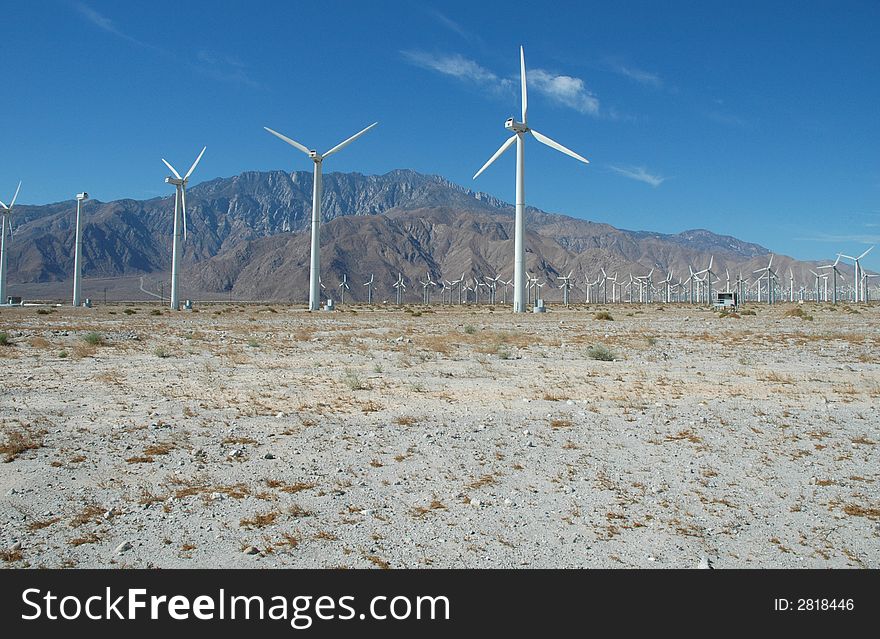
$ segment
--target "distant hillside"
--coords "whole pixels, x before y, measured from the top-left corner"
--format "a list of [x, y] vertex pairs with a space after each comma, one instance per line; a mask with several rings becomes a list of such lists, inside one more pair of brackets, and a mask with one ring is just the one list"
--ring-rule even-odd
[[[353, 284], [351, 298], [364, 298], [363, 282], [374, 273], [379, 295], [390, 296], [392, 282], [400, 271], [407, 279], [412, 298], [418, 300], [417, 283], [428, 270], [434, 279], [478, 275], [512, 277], [513, 207], [499, 199], [466, 189], [437, 176], [423, 175], [410, 170], [396, 170], [381, 176], [335, 173], [323, 176], [322, 274], [325, 285], [334, 289], [345, 273]], [[307, 292], [312, 176], [310, 172], [248, 172], [195, 185], [188, 191], [189, 235], [184, 254], [184, 289], [245, 299], [305, 299]], [[768, 249], [701, 229], [672, 235], [618, 229], [608, 225], [527, 209], [527, 268], [548, 281], [574, 270], [577, 288], [595, 279], [600, 267], [625, 279], [655, 269], [655, 283], [670, 271], [686, 279], [689, 266], [702, 270], [714, 254], [716, 274], [724, 281], [726, 270], [748, 274], [767, 263]], [[85, 278], [115, 278], [164, 273], [170, 267], [173, 200], [170, 196], [147, 200], [89, 201], [85, 204], [84, 271]], [[10, 284], [70, 280], [73, 267], [74, 205], [72, 201], [37, 207], [21, 206], [16, 217], [16, 234], [10, 248]], [[779, 256], [773, 264], [786, 274], [791, 266], [797, 282], [812, 282], [807, 270], [815, 265]], [[546, 299], [556, 297], [545, 288]]]

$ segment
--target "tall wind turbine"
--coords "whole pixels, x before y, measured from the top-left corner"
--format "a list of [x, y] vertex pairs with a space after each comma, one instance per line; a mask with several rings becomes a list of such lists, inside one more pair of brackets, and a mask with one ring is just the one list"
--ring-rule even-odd
[[322, 163], [324, 159], [341, 150], [363, 135], [379, 123], [375, 122], [332, 148], [323, 154], [318, 153], [315, 149], [310, 150], [303, 145], [265, 126], [265, 130], [309, 156], [314, 163], [313, 194], [311, 230], [311, 253], [310, 274], [309, 311], [317, 311], [320, 307], [320, 292], [319, 288], [320, 266], [320, 227], [322, 180]]
[[516, 142], [517, 150], [516, 173], [514, 272], [514, 297], [513, 308], [514, 312], [526, 312], [525, 285], [524, 215], [525, 209], [524, 180], [524, 142], [526, 133], [530, 133], [541, 143], [587, 164], [589, 161], [558, 143], [529, 127], [527, 120], [527, 97], [526, 74], [523, 49], [521, 46], [521, 78], [522, 122], [518, 122], [512, 117], [506, 120], [504, 127], [514, 133], [483, 166], [473, 177], [474, 180], [499, 157]]
[[76, 219], [75, 242], [74, 269], [74, 278], [72, 300], [72, 305], [77, 308], [80, 304], [81, 292], [82, 252], [82, 237], [81, 210], [82, 202], [89, 198], [88, 192], [81, 192], [76, 195]]
[[8, 206], [0, 200], [0, 217], [2, 217], [2, 226], [0, 226], [0, 305], [6, 304], [7, 300], [6, 287], [8, 250], [6, 242], [7, 234], [11, 237], [12, 233], [11, 214], [21, 186], [20, 181], [12, 199]]
[[179, 296], [178, 275], [182, 251], [181, 238], [181, 219], [182, 223], [183, 242], [186, 240], [186, 203], [185, 194], [187, 182], [204, 154], [206, 147], [205, 146], [183, 178], [171, 164], [163, 158], [162, 162], [169, 168], [173, 175], [165, 178], [165, 183], [176, 186], [174, 213], [173, 238], [172, 265], [171, 299], [170, 306], [172, 310], [179, 310]]
[[855, 257], [843, 254], [838, 254], [840, 257], [852, 260], [854, 264], [854, 277], [856, 302], [866, 301], [865, 294], [863, 272], [860, 261], [863, 258], [875, 247], [873, 245], [857, 257]]

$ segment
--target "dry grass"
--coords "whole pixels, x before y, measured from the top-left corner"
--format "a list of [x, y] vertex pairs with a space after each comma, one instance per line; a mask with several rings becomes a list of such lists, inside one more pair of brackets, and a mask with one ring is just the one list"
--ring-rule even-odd
[[240, 527], [248, 529], [261, 528], [274, 524], [281, 513], [278, 511], [271, 511], [266, 513], [259, 513], [250, 518], [242, 518], [240, 521]]
[[876, 507], [865, 507], [855, 504], [849, 504], [843, 507], [843, 511], [848, 515], [853, 516], [865, 517], [871, 519], [880, 519], [880, 508]]
[[90, 523], [100, 523], [103, 519], [104, 509], [95, 504], [88, 504], [70, 520], [69, 525], [74, 528]]
[[390, 569], [390, 564], [386, 561], [375, 555], [367, 555], [365, 558], [372, 563], [381, 569], [386, 570]]
[[5, 435], [7, 440], [0, 447], [0, 453], [4, 458], [4, 462], [8, 463], [14, 461], [18, 456], [27, 451], [39, 449], [43, 446], [44, 437], [48, 432], [44, 430], [35, 430], [24, 428], [23, 429], [7, 431]]
[[27, 526], [28, 530], [33, 531], [40, 530], [48, 527], [60, 521], [62, 519], [59, 517], [54, 517], [49, 519], [29, 522]]
[[4, 549], [0, 551], [0, 560], [7, 562], [13, 562], [20, 561], [24, 558], [21, 549]]
[[479, 478], [468, 483], [466, 487], [474, 490], [497, 483], [496, 478], [494, 474], [486, 474]]

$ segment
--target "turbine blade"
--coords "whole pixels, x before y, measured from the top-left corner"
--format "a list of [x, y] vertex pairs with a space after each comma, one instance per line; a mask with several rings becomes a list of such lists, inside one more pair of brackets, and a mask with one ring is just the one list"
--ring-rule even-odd
[[510, 147], [517, 138], [517, 134], [513, 134], [506, 142], [504, 142], [501, 146], [496, 152], [480, 169], [473, 177], [472, 179], [475, 179]]
[[521, 80], [522, 102], [522, 118], [523, 124], [527, 124], [527, 115], [528, 107], [527, 88], [526, 73], [523, 46], [520, 47], [521, 59]]
[[294, 147], [298, 149], [307, 155], [310, 155], [310, 150], [303, 145], [293, 140], [274, 130], [267, 127], [264, 127], [265, 130]]
[[182, 179], [180, 175], [172, 165], [163, 158], [162, 157], [162, 162], [169, 168], [174, 176], [178, 179]]
[[13, 207], [15, 203], [20, 190], [21, 185], [21, 181], [20, 181], [13, 197], [9, 205], [8, 209], [11, 210]]
[[187, 180], [191, 175], [200, 161], [206, 149], [206, 145], [200, 153], [188, 171], [185, 175], [183, 179]]
[[872, 246], [860, 255], [857, 259], [861, 260], [863, 258], [872, 250], [873, 250], [874, 246], [872, 244]]
[[344, 148], [363, 135], [371, 129], [378, 125], [378, 121], [373, 123], [354, 135], [342, 142], [323, 154], [324, 159], [325, 158], [340, 150]]
[[185, 189], [185, 185], [181, 185], [181, 208], [183, 227], [183, 236], [184, 242], [186, 242], [187, 236], [187, 218]]
[[572, 157], [589, 165], [589, 160], [581, 156], [560, 144], [531, 128], [530, 131], [535, 138], [540, 142], [554, 149]]

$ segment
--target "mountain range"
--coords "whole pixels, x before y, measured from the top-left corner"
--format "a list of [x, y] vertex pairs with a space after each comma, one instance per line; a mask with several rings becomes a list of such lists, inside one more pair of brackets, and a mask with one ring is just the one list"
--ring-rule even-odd
[[[422, 299], [420, 282], [428, 271], [436, 282], [474, 275], [512, 277], [514, 208], [508, 203], [483, 193], [474, 192], [440, 177], [397, 169], [379, 177], [353, 173], [328, 173], [323, 182], [321, 253], [323, 281], [331, 298], [345, 274], [351, 286], [348, 299], [365, 300], [364, 281], [375, 275], [378, 300], [392, 297], [391, 285], [402, 273], [411, 301]], [[187, 190], [189, 232], [182, 260], [181, 284], [184, 297], [304, 301], [308, 297], [309, 239], [312, 180], [311, 172], [248, 172], [199, 184]], [[740, 271], [747, 277], [768, 263], [769, 249], [702, 229], [674, 234], [621, 230], [610, 225], [527, 208], [526, 270], [551, 284], [542, 293], [549, 301], [562, 296], [553, 286], [559, 276], [574, 271], [573, 286], [583, 294], [585, 280], [595, 281], [600, 267], [624, 280], [654, 270], [655, 283], [672, 270], [674, 281], [706, 266], [713, 255], [715, 272], [724, 285], [728, 271], [732, 282]], [[153, 292], [170, 267], [173, 199], [170, 195], [146, 200], [86, 201], [83, 208], [84, 287], [93, 278], [109, 281], [144, 277]], [[27, 296], [28, 288], [54, 292], [73, 277], [74, 201], [16, 208], [16, 231], [9, 253], [10, 291]], [[809, 270], [818, 265], [779, 255], [773, 262], [787, 288], [790, 267], [797, 285], [814, 286]]]

